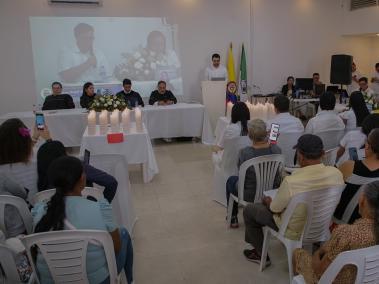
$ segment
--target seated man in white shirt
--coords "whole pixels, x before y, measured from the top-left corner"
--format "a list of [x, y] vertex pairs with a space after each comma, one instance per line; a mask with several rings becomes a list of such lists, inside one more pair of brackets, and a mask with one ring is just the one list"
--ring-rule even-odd
[[347, 91], [349, 95], [353, 92], [359, 89], [359, 80], [362, 76], [359, 71], [358, 71], [355, 63], [353, 61], [352, 66], [352, 82], [351, 84], [347, 86]]
[[373, 110], [374, 100], [374, 92], [368, 85], [368, 81], [367, 77], [361, 77], [359, 80], [359, 85], [361, 93], [362, 93], [365, 100], [366, 104], [367, 107], [370, 112]]
[[337, 114], [334, 110], [336, 102], [336, 98], [332, 92], [324, 92], [320, 97], [320, 107], [321, 111], [316, 114], [316, 116], [310, 119], [305, 129], [305, 133], [312, 134], [333, 130], [341, 130], [345, 129], [345, 125], [343, 121]]
[[379, 62], [375, 64], [375, 71], [372, 76], [371, 81], [371, 87], [373, 90], [375, 94], [379, 94]]
[[268, 130], [270, 130], [271, 124], [275, 123], [280, 125], [280, 133], [285, 133], [304, 132], [304, 127], [301, 121], [297, 118], [293, 116], [289, 113], [289, 107], [290, 103], [288, 97], [283, 95], [278, 95], [280, 96], [275, 97], [274, 102], [275, 111], [276, 115], [275, 117], [267, 121], [266, 125]]
[[227, 69], [221, 64], [220, 63], [221, 59], [219, 54], [216, 53], [212, 55], [212, 64], [211, 66], [206, 68], [205, 73], [205, 80], [208, 81], [215, 80], [219, 79], [219, 80], [223, 79], [227, 81], [228, 81], [228, 76]]

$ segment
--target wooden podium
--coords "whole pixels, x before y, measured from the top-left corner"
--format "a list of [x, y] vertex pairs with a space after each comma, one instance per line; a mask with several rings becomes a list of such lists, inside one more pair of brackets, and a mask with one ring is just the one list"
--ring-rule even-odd
[[215, 130], [217, 124], [218, 118], [225, 115], [226, 88], [226, 81], [202, 81], [201, 85], [202, 93], [203, 103], [208, 113], [213, 131]]

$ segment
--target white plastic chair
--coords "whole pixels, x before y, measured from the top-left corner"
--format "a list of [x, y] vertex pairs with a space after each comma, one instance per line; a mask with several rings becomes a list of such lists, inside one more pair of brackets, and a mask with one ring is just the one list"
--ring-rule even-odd
[[15, 196], [5, 195], [0, 195], [0, 230], [4, 232], [5, 236], [8, 237], [8, 233], [6, 229], [5, 222], [5, 208], [7, 205], [15, 207], [19, 213], [23, 221], [27, 234], [29, 234], [33, 232], [33, 219], [30, 211], [26, 202], [21, 198]]
[[296, 151], [297, 150], [292, 148], [297, 144], [298, 139], [303, 135], [303, 132], [296, 132], [292, 133], [281, 133], [279, 134], [277, 144], [285, 158], [285, 166], [288, 167], [295, 167], [294, 163], [294, 159]]
[[34, 271], [37, 271], [32, 252], [32, 247], [37, 246], [45, 261], [49, 269], [52, 278], [55, 283], [89, 283], [87, 276], [86, 263], [86, 259], [88, 244], [95, 242], [103, 247], [108, 266], [110, 283], [117, 283], [119, 282], [112, 238], [108, 232], [95, 230], [68, 230], [64, 231], [54, 231], [34, 234], [23, 237], [21, 240], [25, 246], [26, 250]]
[[322, 158], [322, 163], [326, 166], [335, 166], [336, 161], [337, 157], [337, 153], [339, 148], [335, 148], [325, 151], [325, 155]]
[[314, 134], [318, 136], [322, 139], [325, 151], [339, 147], [339, 144], [345, 133], [345, 129], [340, 129], [342, 130], [330, 130], [316, 133]]
[[[0, 244], [0, 265], [5, 275], [3, 275], [3, 279], [5, 284], [22, 283], [19, 276], [16, 266], [16, 264], [13, 251], [7, 246], [3, 244]], [[0, 282], [3, 283], [1, 280], [1, 275], [0, 278]]]
[[273, 190], [274, 181], [277, 173], [281, 174], [281, 172], [284, 166], [284, 156], [280, 154], [276, 154], [272, 155], [266, 155], [255, 158], [250, 159], [246, 161], [240, 166], [238, 184], [238, 196], [231, 194], [229, 199], [227, 220], [229, 225], [231, 221], [233, 202], [237, 202], [243, 206], [248, 205], [244, 198], [244, 189], [246, 174], [247, 170], [251, 167], [254, 167], [256, 178], [256, 191], [254, 201], [255, 204], [261, 201], [265, 191], [269, 191]]
[[[35, 204], [39, 202], [48, 202], [55, 193], [57, 191], [54, 189], [49, 189], [47, 190], [41, 191], [34, 195], [33, 200], [33, 204]], [[97, 200], [102, 199], [104, 198], [102, 190], [101, 190], [97, 188], [89, 187], [85, 187], [82, 192], [81, 191], [83, 197], [86, 197], [91, 196]]]
[[214, 179], [213, 200], [227, 207], [226, 196], [226, 182], [229, 177], [234, 175], [238, 175], [238, 159], [239, 151], [244, 148], [248, 146], [252, 143], [248, 136], [241, 136], [236, 138], [225, 141], [224, 148], [221, 160], [218, 162], [214, 161]]
[[[286, 248], [288, 261], [290, 282], [291, 282], [293, 277], [292, 256], [294, 249], [303, 247], [303, 243], [311, 244], [317, 242], [322, 242], [328, 240], [330, 236], [329, 226], [336, 207], [340, 199], [344, 186], [344, 185], [339, 186], [299, 193], [293, 196], [288, 206], [282, 214], [282, 221], [278, 232], [268, 227], [264, 227], [264, 241], [262, 250], [262, 254], [260, 266], [260, 272], [266, 267], [266, 261], [271, 234], [275, 237], [284, 244]], [[305, 204], [307, 214], [304, 228], [299, 240], [292, 240], [285, 237], [288, 225], [297, 205]]]
[[[323, 274], [320, 279], [318, 283], [321, 284], [328, 284], [333, 282], [337, 276], [344, 266], [349, 264], [354, 265], [357, 269], [355, 284], [366, 283], [372, 283], [374, 284], [379, 283], [379, 245], [361, 249], [342, 252], [337, 257], [329, 266]], [[304, 278], [300, 275], [295, 277], [292, 282], [294, 284], [305, 284]]]

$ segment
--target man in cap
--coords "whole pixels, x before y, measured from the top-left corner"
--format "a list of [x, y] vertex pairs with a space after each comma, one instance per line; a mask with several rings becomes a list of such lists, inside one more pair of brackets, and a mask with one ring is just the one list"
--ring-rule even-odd
[[[245, 241], [250, 244], [255, 248], [244, 250], [244, 255], [248, 260], [260, 264], [263, 242], [263, 233], [262, 229], [265, 225], [277, 231], [280, 226], [282, 216], [292, 197], [299, 193], [331, 187], [344, 184], [343, 176], [339, 170], [333, 167], [325, 166], [321, 161], [322, 156], [324, 155], [323, 142], [318, 136], [310, 134], [305, 134], [299, 138], [297, 144], [293, 147], [296, 149], [298, 162], [301, 168], [293, 172], [292, 175], [285, 177], [281, 184], [277, 194], [273, 200], [269, 197], [264, 197], [261, 204], [250, 204], [245, 207], [243, 214], [246, 227], [245, 232]], [[305, 206], [298, 206], [295, 210], [290, 220], [285, 234], [286, 238], [297, 240], [300, 238], [306, 219], [306, 210]], [[270, 265], [270, 259], [267, 257], [266, 265]]]

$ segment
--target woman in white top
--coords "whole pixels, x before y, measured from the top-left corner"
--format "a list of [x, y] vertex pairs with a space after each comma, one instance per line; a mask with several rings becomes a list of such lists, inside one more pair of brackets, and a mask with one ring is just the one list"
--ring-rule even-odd
[[361, 127], [361, 125], [363, 121], [369, 114], [367, 107], [362, 94], [360, 91], [356, 91], [351, 94], [349, 102], [350, 107], [351, 108], [347, 111], [341, 113], [340, 116], [343, 120], [346, 126], [346, 130], [352, 130], [358, 127]]
[[337, 155], [337, 166], [340, 166], [344, 162], [350, 159], [349, 148], [354, 148], [357, 150], [358, 158], [362, 160], [364, 154], [364, 150], [360, 150], [365, 143], [368, 135], [372, 129], [379, 128], [379, 114], [371, 114], [366, 117], [362, 123], [360, 130], [354, 130], [349, 132], [344, 136], [340, 142], [340, 146]]

